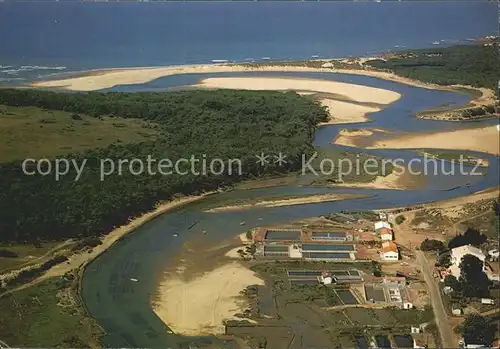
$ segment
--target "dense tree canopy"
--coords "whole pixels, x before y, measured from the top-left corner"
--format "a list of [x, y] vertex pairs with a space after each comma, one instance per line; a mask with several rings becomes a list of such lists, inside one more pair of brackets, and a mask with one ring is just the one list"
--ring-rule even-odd
[[455, 276], [451, 275], [446, 275], [444, 282], [445, 286], [447, 286], [453, 289], [454, 291], [459, 292], [461, 291], [461, 285], [460, 283]]
[[445, 48], [439, 48], [416, 50], [401, 53], [395, 57], [387, 60], [377, 60], [369, 61], [368, 64], [381, 69], [388, 69], [394, 71], [396, 74], [427, 82], [446, 85], [457, 84], [471, 85], [477, 87], [485, 87], [497, 91], [498, 76], [500, 76], [499, 55], [498, 48], [493, 46], [471, 45], [458, 45]]
[[462, 259], [460, 264], [460, 268], [461, 272], [459, 280], [463, 291], [463, 295], [467, 297], [484, 297], [489, 296], [489, 288], [490, 282], [487, 276], [483, 270], [483, 262], [475, 256], [471, 255], [465, 255]]
[[491, 345], [493, 338], [493, 332], [491, 326], [486, 318], [478, 314], [473, 313], [473, 314], [468, 315], [463, 324], [462, 323], [464, 341], [466, 345], [476, 344], [488, 346]]
[[444, 248], [444, 244], [442, 241], [433, 239], [427, 239], [427, 238], [421, 243], [420, 248], [423, 251], [436, 251], [443, 250]]
[[467, 228], [465, 232], [462, 234], [457, 235], [451, 239], [448, 243], [448, 248], [452, 249], [458, 247], [468, 245], [472, 245], [477, 247], [481, 245], [487, 241], [487, 237], [483, 234], [482, 234], [477, 230], [473, 228]]
[[[132, 117], [155, 121], [161, 127], [158, 140], [132, 144], [116, 143], [106, 148], [71, 154], [65, 157], [81, 163], [85, 158], [87, 162], [78, 181], [74, 181], [76, 173], [74, 169], [56, 181], [53, 176], [27, 175], [23, 173], [21, 161], [0, 165], [0, 238], [4, 241], [34, 241], [93, 236], [106, 233], [131, 218], [150, 210], [158, 201], [171, 199], [175, 194], [194, 194], [232, 184], [243, 179], [295, 170], [300, 167], [302, 153], [309, 154], [313, 151], [312, 142], [316, 124], [327, 119], [327, 112], [316, 103], [292, 93], [237, 91], [192, 91], [165, 93], [59, 93], [45, 91], [2, 89], [0, 93], [0, 104], [15, 106], [34, 106], [50, 109], [56, 109], [96, 116], [112, 115], [118, 118]], [[101, 159], [109, 159], [116, 165], [119, 159], [142, 159], [144, 164], [149, 156], [155, 160], [167, 158], [174, 162], [181, 158], [214, 159], [240, 159], [243, 173], [201, 174], [148, 174], [133, 175], [135, 171], [124, 165], [122, 173], [108, 176], [101, 182]], [[257, 165], [255, 155], [262, 152], [268, 154], [286, 153], [287, 163], [281, 165], [272, 161], [266, 166]], [[191, 165], [182, 163], [179, 170], [189, 170]], [[35, 170], [33, 164], [27, 169]]]

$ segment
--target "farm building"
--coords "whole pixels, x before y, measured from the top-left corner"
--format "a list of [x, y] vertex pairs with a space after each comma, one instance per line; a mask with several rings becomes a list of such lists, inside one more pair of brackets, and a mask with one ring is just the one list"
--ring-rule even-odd
[[316, 251], [310, 252], [305, 251], [307, 252], [302, 252], [302, 255], [305, 260], [324, 261], [343, 261], [354, 260], [355, 258], [354, 253], [344, 252], [320, 252]]
[[352, 241], [352, 235], [350, 234], [345, 233], [341, 232], [324, 232], [326, 233], [318, 232], [312, 232], [311, 235], [311, 240], [320, 241], [337, 241], [341, 242], [348, 241]]
[[302, 242], [318, 241], [331, 242], [339, 242], [352, 241], [353, 237], [351, 233], [342, 231], [315, 231], [306, 228], [302, 230], [302, 239], [301, 237]]
[[354, 245], [345, 244], [341, 245], [341, 244], [336, 245], [330, 244], [303, 244], [301, 249], [303, 258], [310, 260], [351, 260], [355, 259], [354, 251], [356, 250]]
[[392, 241], [393, 239], [393, 233], [392, 229], [386, 228], [380, 228], [378, 232], [382, 241]]
[[302, 247], [302, 251], [305, 252], [346, 252], [355, 251], [355, 246], [351, 244], [303, 244]]
[[276, 241], [283, 242], [288, 241], [292, 242], [296, 242], [300, 241], [301, 237], [301, 230], [297, 229], [271, 229], [259, 228], [255, 230], [253, 235], [253, 239], [255, 243], [270, 242]]
[[390, 241], [386, 241], [388, 242], [383, 242], [382, 245], [381, 259], [389, 261], [394, 260], [398, 260], [399, 258], [399, 253], [397, 245], [394, 242]]
[[263, 250], [264, 248], [263, 255], [266, 257], [274, 257], [278, 256], [287, 257], [289, 256], [289, 247], [286, 245], [264, 245]]

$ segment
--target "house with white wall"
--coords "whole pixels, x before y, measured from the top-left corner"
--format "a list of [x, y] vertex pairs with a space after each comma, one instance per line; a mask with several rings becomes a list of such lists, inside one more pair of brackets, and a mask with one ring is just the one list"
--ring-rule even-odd
[[393, 242], [391, 241], [387, 241], [382, 243], [382, 250], [380, 255], [382, 260], [389, 261], [394, 261], [399, 259], [399, 253], [397, 245]]

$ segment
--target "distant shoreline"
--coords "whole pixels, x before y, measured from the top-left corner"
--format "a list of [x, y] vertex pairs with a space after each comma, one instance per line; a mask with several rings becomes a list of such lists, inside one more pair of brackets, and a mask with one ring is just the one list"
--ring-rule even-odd
[[[77, 72], [61, 79], [52, 79], [33, 82], [28, 86], [35, 87], [44, 87], [67, 88], [74, 91], [90, 91], [128, 84], [144, 84], [162, 77], [175, 75], [209, 73], [242, 72], [325, 72], [343, 74], [363, 75], [383, 79], [421, 88], [445, 90], [468, 89], [482, 92], [480, 88], [464, 85], [441, 85], [429, 83], [400, 76], [391, 72], [378, 70], [373, 68], [363, 70], [361, 65], [356, 65], [356, 68], [343, 68], [313, 67], [294, 65], [286, 65], [287, 62], [270, 62], [253, 64], [249, 63], [221, 63], [182, 65], [111, 68], [106, 68]], [[334, 61], [339, 61], [343, 59], [326, 59], [320, 61], [327, 63]], [[355, 59], [362, 62], [376, 58], [370, 57]], [[292, 64], [297, 61], [288, 62]]]

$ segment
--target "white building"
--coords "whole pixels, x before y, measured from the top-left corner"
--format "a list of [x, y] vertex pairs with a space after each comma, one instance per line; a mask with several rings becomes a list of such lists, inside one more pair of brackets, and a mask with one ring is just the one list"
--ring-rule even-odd
[[380, 228], [379, 231], [380, 237], [382, 241], [392, 241], [393, 239], [393, 233], [392, 229], [386, 228]]
[[399, 254], [397, 245], [393, 242], [391, 241], [387, 241], [389, 242], [383, 242], [382, 245], [381, 259], [386, 261], [397, 260], [399, 259]]
[[375, 222], [374, 225], [375, 231], [377, 231], [382, 228], [386, 228], [391, 229], [391, 225], [388, 222], [384, 221], [377, 221], [379, 222]]
[[[484, 264], [486, 257], [482, 251], [478, 248], [471, 245], [462, 246], [455, 248], [451, 249], [451, 260], [452, 264], [449, 268], [448, 271], [454, 276], [458, 279], [461, 273], [460, 266], [461, 261], [462, 263], [462, 258], [466, 255], [472, 255], [478, 258], [483, 262], [483, 271], [487, 272], [486, 271]], [[491, 280], [490, 274], [487, 273], [488, 276]]]
[[461, 262], [463, 257], [466, 255], [472, 255], [478, 258], [479, 259], [484, 263], [486, 257], [482, 251], [478, 248], [471, 245], [464, 245], [466, 246], [462, 246], [455, 248], [451, 249], [451, 261], [453, 264], [458, 266]]
[[495, 249], [488, 251], [488, 254], [491, 260], [495, 261], [499, 259], [500, 253], [498, 249]]
[[403, 303], [403, 309], [410, 310], [408, 309], [413, 309], [414, 306], [413, 303], [406, 301], [404, 302]]

